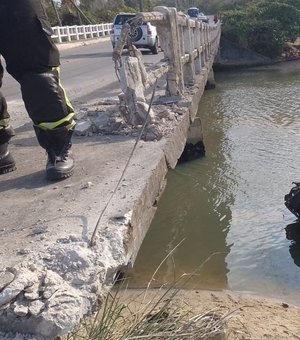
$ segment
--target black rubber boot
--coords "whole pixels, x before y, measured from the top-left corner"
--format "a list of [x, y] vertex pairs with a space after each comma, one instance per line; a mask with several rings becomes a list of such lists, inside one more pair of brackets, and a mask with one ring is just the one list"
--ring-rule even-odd
[[8, 142], [15, 134], [13, 129], [10, 126], [5, 128], [0, 129], [0, 175], [3, 174], [13, 171], [16, 169], [15, 162], [13, 158], [8, 149]]
[[65, 127], [56, 128], [52, 130], [43, 130], [35, 126], [34, 125], [35, 132], [40, 145], [47, 151], [48, 157], [46, 168], [46, 178], [49, 180], [59, 180], [64, 179], [70, 177], [73, 173], [74, 165], [74, 161], [71, 156], [71, 138], [73, 133], [73, 129], [69, 130]]

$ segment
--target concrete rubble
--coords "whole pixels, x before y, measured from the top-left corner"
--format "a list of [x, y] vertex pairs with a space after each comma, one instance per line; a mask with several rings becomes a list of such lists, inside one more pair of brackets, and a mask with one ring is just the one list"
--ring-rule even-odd
[[[73, 149], [77, 165], [75, 173], [71, 178], [61, 182], [47, 182], [43, 177], [45, 157], [43, 150], [38, 146], [31, 125], [25, 125], [17, 129], [17, 134], [11, 144], [11, 150], [15, 157], [18, 165], [17, 171], [7, 174], [0, 179], [2, 203], [0, 210], [0, 253], [2, 260], [0, 266], [0, 339], [53, 339], [70, 331], [99, 307], [118, 272], [134, 262], [139, 248], [155, 213], [158, 200], [165, 186], [167, 169], [174, 168], [184, 148], [190, 124], [194, 119], [207, 78], [208, 69], [204, 68], [197, 84], [188, 88], [184, 97], [156, 98], [152, 109], [151, 120], [144, 131], [122, 180], [117, 186], [136, 140], [141, 130], [141, 125], [131, 126], [126, 123], [126, 113], [120, 99], [114, 98], [100, 100], [80, 109], [77, 116], [78, 121]], [[101, 213], [110, 199], [110, 203], [100, 219]]]

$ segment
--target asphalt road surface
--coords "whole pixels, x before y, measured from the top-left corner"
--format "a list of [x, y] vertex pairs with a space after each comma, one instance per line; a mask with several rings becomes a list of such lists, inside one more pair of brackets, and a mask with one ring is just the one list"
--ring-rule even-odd
[[[66, 49], [61, 51], [61, 80], [69, 98], [74, 106], [75, 110], [79, 110], [81, 105], [86, 105], [97, 98], [101, 99], [114, 96], [120, 93], [120, 89], [114, 68], [114, 63], [112, 59], [112, 49], [111, 42], [106, 38], [104, 41]], [[12, 125], [16, 128], [23, 125], [29, 121], [21, 96], [19, 84], [5, 71], [2, 90], [7, 100], [9, 110], [12, 120]], [[145, 63], [151, 63], [159, 61], [164, 56], [161, 52], [157, 55], [152, 55], [148, 50], [142, 50]], [[126, 56], [126, 50], [123, 55]]]

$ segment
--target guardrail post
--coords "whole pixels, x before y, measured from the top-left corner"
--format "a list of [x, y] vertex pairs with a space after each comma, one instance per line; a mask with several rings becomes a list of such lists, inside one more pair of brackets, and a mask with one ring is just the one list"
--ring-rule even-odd
[[205, 61], [208, 61], [209, 59], [209, 42], [208, 33], [208, 29], [207, 25], [204, 25], [204, 34], [205, 50]]
[[[123, 115], [125, 116], [127, 123], [136, 126], [144, 123], [146, 118], [149, 107], [145, 100], [144, 92], [145, 88], [145, 78], [146, 71], [143, 65], [141, 52], [136, 49], [135, 52], [136, 57], [130, 56], [126, 57], [124, 61], [120, 70], [120, 85], [124, 95], [120, 97], [121, 106], [127, 107], [123, 111]], [[148, 122], [150, 122], [153, 117], [152, 111], [148, 117]]]
[[70, 27], [68, 26], [66, 26], [67, 32], [67, 38], [70, 43], [71, 40]]
[[104, 24], [102, 27], [102, 34], [101, 35], [105, 36], [106, 34]]
[[209, 26], [208, 28], [208, 32], [209, 46], [209, 53], [211, 56], [212, 50], [212, 27]]
[[57, 30], [58, 42], [61, 43], [62, 43], [61, 30], [61, 29], [59, 26]]
[[192, 32], [190, 24], [190, 20], [188, 17], [186, 20], [186, 27], [184, 27], [183, 32], [183, 49], [184, 47], [183, 53], [185, 54], [189, 54], [189, 62], [185, 63], [183, 67], [184, 83], [187, 85], [193, 85], [194, 83], [195, 73], [194, 60], [192, 56], [192, 53], [194, 48], [192, 38]]
[[76, 40], [79, 40], [79, 37], [78, 26], [75, 26], [76, 38]]
[[213, 34], [213, 50], [214, 52], [217, 46], [217, 31], [216, 27], [214, 27]]
[[216, 28], [212, 27], [210, 32], [211, 42], [211, 53], [213, 53], [215, 49], [215, 37], [216, 39], [215, 34], [215, 29]]
[[166, 75], [167, 81], [166, 95], [170, 96], [175, 95], [179, 95], [183, 94], [184, 90], [183, 71], [182, 65], [180, 57], [181, 56], [181, 52], [178, 27], [177, 22], [177, 12], [175, 8], [171, 8], [163, 7], [159, 6], [154, 8], [154, 11], [160, 12], [166, 16], [167, 20], [167, 25], [162, 22], [158, 22], [157, 25], [158, 36], [160, 37], [160, 44], [163, 50], [165, 58], [169, 59], [170, 65], [170, 69]]
[[198, 52], [198, 55], [194, 62], [195, 66], [195, 72], [196, 74], [200, 74], [202, 67], [203, 67], [201, 59], [202, 52], [203, 48], [201, 44], [200, 31], [201, 23], [200, 25], [199, 21], [196, 21], [195, 24], [194, 44]]
[[202, 23], [200, 23], [200, 36], [201, 52], [200, 54], [201, 64], [203, 68], [205, 65], [205, 61], [206, 61], [204, 56], [205, 54], [205, 41], [204, 28], [204, 24]]

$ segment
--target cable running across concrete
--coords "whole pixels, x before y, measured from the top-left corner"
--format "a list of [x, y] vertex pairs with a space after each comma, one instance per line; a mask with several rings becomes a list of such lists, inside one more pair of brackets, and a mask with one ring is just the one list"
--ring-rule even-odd
[[139, 141], [140, 141], [142, 135], [146, 126], [150, 112], [152, 105], [154, 97], [157, 84], [157, 80], [156, 82], [153, 89], [152, 94], [150, 101], [148, 110], [141, 130], [136, 140], [128, 159], [120, 177], [115, 188], [109, 198], [105, 206], [99, 216], [90, 241], [89, 247], [91, 247], [95, 246], [96, 242], [95, 240], [97, 231], [99, 227], [102, 218], [111, 201], [115, 194], [124, 176], [130, 162], [132, 158]]

